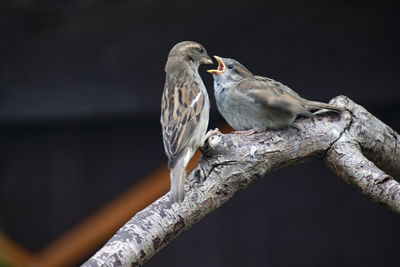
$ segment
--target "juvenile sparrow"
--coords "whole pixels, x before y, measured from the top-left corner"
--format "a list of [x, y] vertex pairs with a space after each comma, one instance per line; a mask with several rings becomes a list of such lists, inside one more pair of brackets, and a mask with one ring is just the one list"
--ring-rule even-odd
[[161, 104], [161, 121], [164, 148], [169, 160], [168, 164], [170, 171], [171, 184], [170, 195], [172, 202], [181, 202], [184, 198], [184, 188], [186, 173], [186, 166], [198, 147], [204, 143], [209, 120], [209, 110], [210, 106], [207, 92], [202, 80], [198, 72], [199, 65], [204, 64], [212, 64], [213, 62], [202, 45], [190, 41], [186, 41], [177, 44], [170, 50], [165, 68], [166, 76], [165, 84]]
[[314, 101], [307, 100], [301, 97], [290, 88], [272, 79], [254, 75], [246, 68], [236, 60], [214, 56], [219, 64], [217, 70], [206, 70], [213, 75], [214, 81], [214, 92], [218, 109], [222, 115], [231, 127], [238, 131], [252, 130], [278, 129], [287, 127], [291, 125], [297, 128], [293, 123], [297, 115], [312, 116], [310, 110], [319, 109], [326, 109], [341, 113], [341, 109], [332, 105]]

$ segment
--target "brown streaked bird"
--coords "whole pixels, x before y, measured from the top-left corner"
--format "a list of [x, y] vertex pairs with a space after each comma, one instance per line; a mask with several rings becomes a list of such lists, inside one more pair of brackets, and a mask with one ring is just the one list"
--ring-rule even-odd
[[170, 197], [172, 202], [181, 202], [184, 198], [184, 187], [186, 175], [186, 166], [199, 146], [203, 144], [206, 138], [206, 132], [209, 120], [209, 110], [210, 106], [207, 91], [199, 74], [198, 69], [201, 64], [213, 64], [212, 60], [208, 55], [204, 47], [198, 43], [190, 41], [185, 41], [177, 44], [170, 50], [165, 68], [166, 76], [164, 91], [162, 96], [161, 109], [161, 121], [164, 148], [169, 160], [168, 164], [170, 171], [171, 184]]
[[281, 83], [269, 78], [254, 75], [245, 67], [236, 60], [214, 56], [218, 63], [218, 69], [207, 71], [213, 75], [214, 81], [214, 92], [218, 109], [221, 114], [232, 128], [238, 131], [243, 131], [252, 130], [252, 132], [268, 129], [278, 129], [290, 126], [296, 127], [293, 123], [295, 119], [298, 115], [311, 116], [310, 110], [321, 109], [326, 109], [340, 113], [342, 109], [329, 104], [304, 99], [291, 89]]

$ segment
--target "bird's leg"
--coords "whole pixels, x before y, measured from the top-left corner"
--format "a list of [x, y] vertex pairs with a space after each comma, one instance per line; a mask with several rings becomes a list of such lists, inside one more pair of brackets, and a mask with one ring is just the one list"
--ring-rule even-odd
[[185, 169], [185, 175], [186, 173], [185, 178], [185, 184], [189, 184], [188, 176], [189, 172], [189, 171]]

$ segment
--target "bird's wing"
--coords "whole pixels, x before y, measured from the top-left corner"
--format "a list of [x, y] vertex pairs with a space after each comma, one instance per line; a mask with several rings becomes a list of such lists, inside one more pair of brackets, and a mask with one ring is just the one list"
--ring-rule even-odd
[[163, 140], [166, 153], [169, 159], [169, 166], [170, 168], [174, 167], [177, 159], [189, 142], [196, 126], [200, 119], [202, 109], [205, 102], [205, 96], [201, 91], [198, 84], [194, 81], [189, 83], [185, 83], [167, 82], [165, 86], [162, 101], [161, 124], [162, 126]]
[[279, 88], [283, 91], [289, 94], [296, 99], [301, 102], [302, 102], [303, 98], [300, 97], [297, 93], [287, 86], [281, 83], [270, 78], [265, 77], [261, 76], [254, 76], [255, 80], [262, 81], [273, 85]]
[[[260, 76], [254, 76], [254, 80], [265, 82], [274, 85], [274, 87], [278, 88], [291, 96], [299, 102], [304, 107], [308, 110], [317, 109], [326, 109], [331, 110], [336, 112], [340, 112], [343, 111], [342, 109], [329, 104], [324, 103], [315, 101], [310, 101], [306, 99], [303, 98], [290, 88], [287, 86], [281, 83], [269, 78]], [[308, 114], [304, 114], [302, 115], [306, 115]]]
[[274, 80], [259, 76], [254, 76], [256, 77], [242, 79], [238, 84], [236, 88], [238, 92], [252, 99], [254, 102], [262, 104], [270, 108], [280, 109], [282, 111], [296, 114], [300, 114], [308, 116], [311, 114], [302, 103], [300, 96], [288, 87], [285, 86], [280, 83], [274, 81]]

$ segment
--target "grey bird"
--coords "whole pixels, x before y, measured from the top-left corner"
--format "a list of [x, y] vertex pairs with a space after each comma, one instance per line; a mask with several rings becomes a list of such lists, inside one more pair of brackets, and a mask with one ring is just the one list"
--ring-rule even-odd
[[218, 68], [215, 70], [207, 70], [214, 77], [214, 92], [218, 109], [221, 114], [231, 127], [238, 131], [247, 131], [254, 132], [269, 129], [279, 129], [287, 127], [291, 125], [297, 128], [293, 123], [295, 119], [298, 115], [311, 116], [310, 110], [321, 109], [326, 109], [337, 112], [341, 112], [341, 109], [332, 105], [304, 99], [291, 89], [281, 83], [269, 78], [254, 75], [245, 67], [236, 60], [214, 56], [218, 63]]
[[184, 186], [186, 178], [186, 166], [199, 146], [203, 144], [206, 138], [206, 132], [209, 120], [209, 110], [210, 106], [207, 92], [202, 80], [198, 72], [199, 65], [204, 64], [212, 64], [213, 62], [202, 45], [198, 43], [189, 41], [177, 43], [170, 51], [165, 68], [166, 76], [164, 89], [161, 104], [161, 121], [163, 141], [166, 154], [168, 157], [168, 164], [170, 171], [171, 184], [170, 195], [171, 202], [181, 202], [184, 198]]

